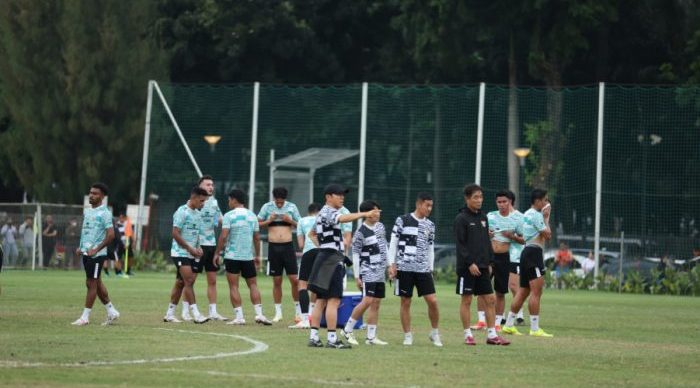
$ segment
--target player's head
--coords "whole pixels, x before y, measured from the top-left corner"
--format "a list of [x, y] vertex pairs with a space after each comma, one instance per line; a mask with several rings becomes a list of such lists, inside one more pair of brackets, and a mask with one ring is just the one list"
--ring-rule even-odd
[[483, 204], [483, 189], [478, 184], [473, 183], [465, 186], [464, 191], [464, 198], [468, 208], [474, 211], [480, 210]]
[[321, 207], [320, 206], [318, 203], [312, 203], [308, 205], [307, 211], [308, 215], [315, 215], [318, 213], [319, 213]]
[[433, 198], [431, 194], [427, 192], [418, 192], [416, 199], [416, 206], [415, 213], [420, 217], [429, 217], [432, 211], [433, 203]]
[[208, 196], [209, 196], [213, 195], [214, 189], [214, 181], [212, 176], [208, 175], [204, 175], [199, 179], [198, 184], [198, 186], [206, 191]]
[[339, 209], [343, 206], [344, 202], [345, 195], [350, 191], [343, 186], [339, 184], [329, 184], [324, 188], [324, 193], [326, 204], [334, 208]]
[[[377, 202], [373, 200], [365, 200], [360, 204], [359, 209], [360, 212], [368, 212], [375, 209], [380, 210], [381, 210], [380, 206], [379, 206], [378, 202]], [[371, 222], [378, 222], [380, 218], [380, 216], [378, 215], [373, 217], [368, 217], [367, 220]]]
[[514, 194], [509, 190], [505, 189], [496, 193], [495, 198], [496, 196], [496, 201], [497, 209], [501, 212], [505, 212], [509, 211], [514, 204]]
[[201, 188], [197, 185], [191, 189], [190, 194], [190, 203], [194, 209], [202, 209], [207, 199], [209, 194], [206, 190]]
[[549, 199], [547, 194], [547, 190], [535, 188], [531, 193], [531, 206], [537, 210], [541, 210], [548, 202], [549, 204]]
[[272, 190], [272, 194], [275, 205], [279, 208], [281, 208], [284, 204], [287, 198], [288, 194], [288, 190], [284, 187], [277, 187]]
[[693, 257], [699, 257], [700, 255], [700, 247], [697, 247], [693, 249]]
[[93, 207], [97, 206], [102, 203], [103, 199], [108, 193], [108, 187], [104, 183], [98, 182], [91, 185], [89, 192], [89, 202]]
[[247, 197], [246, 193], [242, 190], [238, 189], [233, 189], [228, 193], [229, 203], [229, 208], [234, 208], [240, 206], [245, 206], [247, 202]]

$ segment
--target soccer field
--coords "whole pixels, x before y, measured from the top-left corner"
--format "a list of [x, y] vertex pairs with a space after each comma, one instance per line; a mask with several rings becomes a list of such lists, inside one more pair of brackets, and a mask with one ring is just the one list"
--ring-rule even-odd
[[[42, 272], [8, 271], [0, 274], [0, 386], [72, 386], [81, 385], [188, 386], [205, 384], [251, 386], [463, 386], [467, 383], [490, 386], [698, 386], [700, 298], [617, 294], [598, 292], [546, 290], [543, 298], [542, 325], [554, 338], [509, 337], [513, 345], [506, 347], [486, 346], [484, 332], [476, 333], [477, 347], [464, 346], [456, 296], [450, 284], [438, 285], [444, 348], [433, 347], [427, 337], [429, 326], [424, 301], [414, 300], [414, 346], [403, 347], [397, 298], [389, 295], [380, 311], [379, 336], [391, 344], [385, 347], [361, 345], [349, 350], [307, 348], [308, 332], [286, 329], [288, 322], [267, 327], [252, 325], [231, 327], [220, 322], [168, 324], [162, 322], [174, 274], [140, 274], [130, 279], [105, 278], [105, 282], [122, 317], [115, 326], [101, 327], [106, 310], [97, 302], [88, 327], [74, 327], [69, 324], [81, 314], [85, 290], [83, 272]], [[219, 310], [223, 315], [232, 316], [224, 277], [219, 277]], [[273, 316], [270, 278], [260, 278], [265, 313]], [[244, 308], [247, 320], [251, 323], [253, 311], [243, 285]], [[206, 310], [204, 281], [196, 286], [202, 311]], [[285, 318], [293, 319], [293, 307], [285, 297]]]

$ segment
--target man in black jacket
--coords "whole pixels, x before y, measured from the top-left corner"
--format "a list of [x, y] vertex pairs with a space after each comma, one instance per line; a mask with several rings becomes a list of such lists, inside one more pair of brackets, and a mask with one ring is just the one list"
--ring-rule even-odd
[[478, 184], [468, 184], [464, 190], [464, 196], [466, 207], [462, 208], [456, 218], [454, 224], [457, 258], [457, 282], [456, 293], [461, 295], [460, 314], [464, 329], [465, 345], [477, 345], [470, 330], [470, 307], [473, 294], [482, 299], [486, 307], [487, 335], [487, 345], [509, 345], [510, 342], [497, 335], [495, 327], [495, 297], [490, 278], [493, 255], [488, 226], [488, 220], [485, 214], [481, 212], [483, 200], [483, 190]]

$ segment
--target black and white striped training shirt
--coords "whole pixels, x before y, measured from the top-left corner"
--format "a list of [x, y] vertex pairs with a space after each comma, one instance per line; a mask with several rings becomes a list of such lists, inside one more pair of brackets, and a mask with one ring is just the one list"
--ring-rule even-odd
[[386, 232], [384, 226], [381, 222], [377, 222], [371, 227], [363, 223], [354, 234], [352, 242], [352, 253], [354, 264], [354, 270], [361, 275], [362, 281], [367, 283], [372, 282], [384, 282], [387, 263], [387, 249]]
[[320, 249], [333, 249], [343, 253], [345, 249], [342, 234], [341, 226], [339, 222], [339, 218], [341, 214], [339, 210], [325, 204], [316, 217], [315, 228]]
[[427, 218], [419, 219], [412, 213], [401, 216], [397, 218], [392, 231], [390, 248], [388, 260], [390, 264], [396, 262], [397, 270], [401, 271], [427, 273], [433, 270], [434, 251], [435, 224]]

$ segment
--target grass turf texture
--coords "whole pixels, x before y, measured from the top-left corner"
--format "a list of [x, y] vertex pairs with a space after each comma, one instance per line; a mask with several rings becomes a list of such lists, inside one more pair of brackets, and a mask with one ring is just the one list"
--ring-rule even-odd
[[[391, 344], [385, 347], [361, 345], [349, 350], [307, 348], [308, 331], [286, 329], [294, 315], [286, 279], [284, 285], [285, 322], [268, 327], [253, 325], [253, 311], [244, 283], [242, 289], [247, 325], [241, 327], [212, 322], [203, 325], [162, 323], [174, 275], [141, 273], [129, 279], [105, 278], [112, 300], [123, 315], [116, 326], [100, 327], [106, 313], [99, 301], [95, 304], [89, 327], [74, 327], [69, 324], [80, 315], [84, 298], [83, 271], [53, 272], [8, 271], [0, 274], [0, 380], [3, 386], [88, 386], [121, 384], [140, 386], [187, 386], [209, 384], [279, 386], [459, 386], [467, 382], [490, 386], [698, 386], [697, 367], [700, 356], [700, 333], [697, 329], [700, 318], [700, 298], [619, 294], [599, 292], [546, 290], [543, 300], [542, 327], [556, 337], [551, 339], [507, 336], [514, 343], [507, 347], [486, 346], [484, 332], [476, 332], [477, 347], [467, 347], [462, 342], [462, 330], [458, 314], [458, 298], [451, 284], [438, 284], [443, 348], [436, 348], [428, 340], [429, 325], [425, 303], [418, 298], [413, 301], [414, 346], [401, 346], [403, 337], [398, 316], [398, 299], [389, 294], [380, 311], [378, 336]], [[269, 345], [265, 352], [214, 359], [120, 365], [85, 365], [91, 361], [121, 361], [209, 355], [250, 350], [254, 345], [239, 338], [163, 330], [163, 329], [245, 336]], [[232, 316], [225, 277], [218, 276], [218, 310], [225, 316]], [[269, 318], [273, 315], [270, 278], [259, 277], [265, 311]], [[203, 313], [207, 308], [203, 276], [195, 287]], [[365, 331], [355, 331], [358, 339], [364, 339]], [[325, 344], [325, 329], [320, 335]]]

